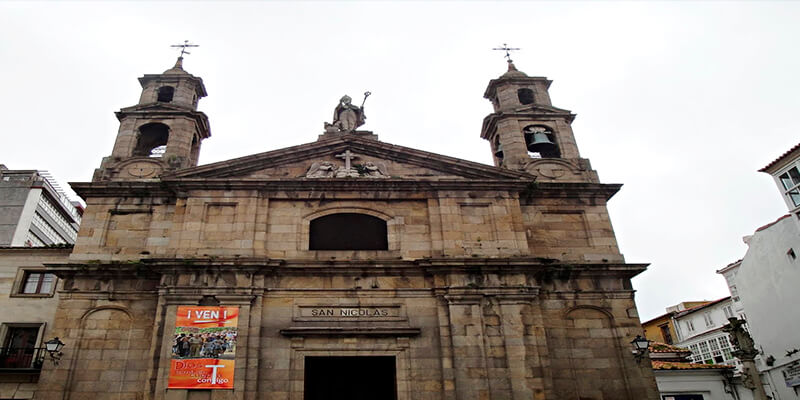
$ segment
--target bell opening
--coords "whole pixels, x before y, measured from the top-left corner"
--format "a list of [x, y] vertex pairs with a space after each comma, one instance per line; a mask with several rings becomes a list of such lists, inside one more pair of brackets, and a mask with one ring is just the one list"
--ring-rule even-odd
[[523, 129], [527, 148], [529, 155], [533, 158], [556, 158], [560, 157], [560, 152], [557, 145], [554, 142], [554, 134], [548, 128], [540, 126], [528, 126]]

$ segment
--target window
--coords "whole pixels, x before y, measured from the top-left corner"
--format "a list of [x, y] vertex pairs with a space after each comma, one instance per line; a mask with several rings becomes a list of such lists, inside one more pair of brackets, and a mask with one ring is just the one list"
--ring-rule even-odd
[[530, 104], [534, 103], [534, 91], [528, 88], [522, 88], [517, 91], [519, 102], [524, 105]]
[[739, 301], [738, 290], [736, 285], [730, 285], [729, 288], [733, 301]]
[[36, 365], [37, 357], [37, 350], [36, 346], [41, 326], [41, 324], [3, 324], [5, 329], [5, 336], [3, 340], [3, 346], [0, 350], [0, 368], [40, 368]]
[[56, 279], [54, 274], [49, 273], [29, 271], [25, 273], [20, 293], [23, 294], [50, 294]]
[[779, 176], [779, 180], [784, 189], [785, 195], [795, 207], [800, 206], [800, 171], [796, 165]]
[[714, 364], [710, 351], [708, 342], [704, 341], [698, 344], [699, 349], [699, 353], [697, 359], [696, 357], [694, 361], [709, 364]]
[[692, 321], [690, 320], [686, 320], [685, 323], [688, 332], [693, 332], [695, 329]]
[[139, 134], [137, 138], [137, 143], [132, 155], [135, 156], [161, 157], [163, 154], [166, 147], [169, 135], [169, 128], [167, 125], [159, 123], [150, 123], [139, 128]]
[[12, 288], [9, 294], [10, 297], [51, 297], [54, 295], [57, 283], [57, 278], [54, 274], [46, 272], [42, 267], [35, 267], [33, 268], [19, 268]]
[[725, 314], [726, 319], [733, 318], [734, 316], [731, 306], [726, 306], [722, 308]]
[[171, 102], [173, 99], [175, 89], [173, 87], [169, 86], [163, 86], [158, 89], [158, 94], [157, 101], [160, 102]]
[[789, 248], [789, 249], [786, 254], [787, 254], [787, 257], [792, 261], [796, 260], [797, 257], [795, 251], [792, 249], [794, 248]]
[[711, 312], [704, 312], [703, 315], [706, 327], [709, 327], [714, 325], [713, 318], [712, 320]]
[[732, 364], [734, 360], [732, 353], [732, 349], [731, 345], [727, 336], [721, 336], [716, 339], [719, 343], [724, 358], [724, 362], [728, 364]]
[[387, 224], [384, 220], [370, 215], [354, 213], [340, 213], [323, 216], [310, 221], [309, 234], [309, 250], [388, 250]]
[[665, 343], [668, 344], [672, 344], [673, 340], [671, 334], [668, 323], [663, 325], [659, 326], [661, 333]]

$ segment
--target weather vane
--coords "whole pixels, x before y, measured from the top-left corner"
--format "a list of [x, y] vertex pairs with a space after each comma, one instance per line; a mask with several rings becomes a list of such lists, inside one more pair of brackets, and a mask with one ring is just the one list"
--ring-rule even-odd
[[510, 53], [512, 51], [520, 50], [520, 48], [512, 48], [508, 47], [506, 43], [503, 43], [503, 46], [499, 48], [493, 48], [493, 50], [505, 51], [506, 53], [504, 57], [507, 58], [507, 63], [511, 63], [513, 62], [511, 58]]
[[189, 44], [189, 40], [185, 40], [183, 44], [177, 45], [172, 45], [169, 47], [174, 47], [178, 48], [179, 47], [181, 48], [181, 52], [180, 57], [182, 58], [184, 54], [192, 54], [185, 50], [191, 47], [199, 47], [199, 45]]

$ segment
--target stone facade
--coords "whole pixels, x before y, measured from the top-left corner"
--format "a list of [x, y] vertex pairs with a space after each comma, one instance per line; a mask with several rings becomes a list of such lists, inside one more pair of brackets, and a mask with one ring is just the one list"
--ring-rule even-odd
[[8, 338], [12, 329], [21, 327], [34, 329], [36, 335], [35, 340], [37, 344], [52, 338], [56, 312], [59, 298], [55, 289], [58, 282], [54, 282], [50, 290], [43, 290], [38, 293], [22, 293], [27, 274], [44, 272], [46, 263], [62, 263], [67, 261], [71, 247], [53, 248], [5, 247], [0, 249], [0, 289], [4, 294], [0, 309], [0, 338], [3, 338], [3, 350], [0, 354], [0, 399], [31, 399], [38, 387], [39, 371], [34, 368], [33, 352], [21, 352], [16, 349], [9, 349]]
[[[165, 154], [188, 162], [138, 158], [125, 151], [140, 137], [122, 128], [112, 157], [105, 159], [93, 182], [72, 184], [88, 204], [78, 240], [68, 261], [47, 266], [63, 280], [53, 330], [68, 346], [60, 366], [46, 364], [35, 396], [39, 399], [305, 399], [306, 364], [316, 357], [383, 356], [395, 359], [394, 391], [396, 400], [427, 399], [657, 399], [657, 388], [648, 362], [637, 364], [629, 352], [630, 340], [641, 332], [630, 282], [646, 265], [625, 263], [618, 249], [605, 204], [620, 186], [600, 184], [586, 160], [580, 159], [570, 131], [570, 112], [551, 108], [543, 79], [516, 75], [491, 81], [497, 93], [509, 93], [507, 85], [531, 84], [537, 109], [516, 108], [514, 114], [552, 126], [562, 158], [532, 159], [515, 146], [512, 130], [495, 131], [491, 122], [482, 135], [493, 143], [498, 133], [513, 164], [489, 166], [380, 142], [371, 132], [324, 133], [316, 142], [202, 166], [192, 166], [190, 142], [206, 138], [207, 129], [170, 128]], [[239, 307], [233, 390], [192, 390], [167, 388], [177, 307], [210, 304]], [[333, 214], [370, 216], [386, 226], [386, 248], [378, 250], [343, 249], [311, 250], [309, 242], [316, 221]], [[160, 76], [150, 76], [144, 83], [143, 102], [175, 75], [190, 80], [179, 65]], [[137, 107], [137, 126], [151, 118], [163, 118], [166, 108], [187, 106], [159, 103]], [[346, 174], [317, 178], [320, 165]], [[487, 119], [509, 123], [508, 115], [499, 110]], [[160, 165], [146, 176], [141, 176], [142, 163]], [[345, 164], [342, 154], [356, 154]], [[185, 113], [195, 113], [193, 103]]]

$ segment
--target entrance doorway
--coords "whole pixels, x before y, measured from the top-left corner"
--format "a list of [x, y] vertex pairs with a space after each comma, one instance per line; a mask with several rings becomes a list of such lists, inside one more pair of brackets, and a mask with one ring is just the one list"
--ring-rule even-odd
[[327, 357], [307, 356], [305, 359], [304, 400], [397, 400], [395, 356], [357, 356]]

